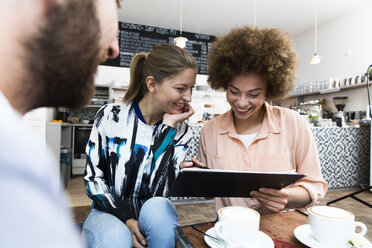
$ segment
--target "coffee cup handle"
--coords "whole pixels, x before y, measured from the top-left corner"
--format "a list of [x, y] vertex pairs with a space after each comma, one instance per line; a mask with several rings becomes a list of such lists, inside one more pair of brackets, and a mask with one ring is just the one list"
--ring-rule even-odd
[[228, 239], [225, 237], [227, 236], [223, 234], [223, 228], [224, 230], [223, 223], [219, 221], [220, 222], [216, 222], [215, 227], [214, 225], [215, 231], [218, 237], [224, 240]]
[[354, 226], [356, 227], [354, 228], [359, 227], [361, 228], [361, 231], [359, 232], [355, 232], [355, 228], [354, 231], [354, 236], [357, 237], [364, 236], [367, 232], [367, 227], [364, 223], [360, 222], [355, 222]]

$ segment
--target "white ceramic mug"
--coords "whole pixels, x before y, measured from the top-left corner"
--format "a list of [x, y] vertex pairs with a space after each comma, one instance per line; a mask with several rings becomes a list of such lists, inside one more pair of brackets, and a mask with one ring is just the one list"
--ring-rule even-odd
[[[366, 225], [360, 222], [356, 222], [354, 214], [350, 212], [340, 208], [325, 206], [314, 206], [309, 208], [308, 209], [308, 217], [311, 230], [313, 235], [319, 242], [323, 244], [330, 245], [333, 247], [343, 247], [348, 241], [364, 235], [366, 234], [367, 230]], [[356, 233], [356, 227], [360, 227], [361, 231]]]
[[218, 210], [218, 221], [215, 225], [215, 231], [218, 236], [224, 240], [229, 244], [234, 247], [248, 247], [255, 242], [258, 236], [259, 229], [260, 215], [258, 212], [253, 209], [245, 207], [237, 206], [228, 206], [230, 207], [225, 207]]

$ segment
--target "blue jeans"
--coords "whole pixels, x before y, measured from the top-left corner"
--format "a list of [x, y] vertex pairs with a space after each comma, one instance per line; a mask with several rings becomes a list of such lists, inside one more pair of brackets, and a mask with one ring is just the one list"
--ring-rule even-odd
[[[162, 247], [175, 247], [175, 238], [174, 229], [178, 224], [178, 218], [176, 209], [172, 202], [166, 198], [160, 197], [153, 197], [145, 202], [140, 211], [138, 220], [141, 231], [144, 235], [146, 237], [147, 247], [151, 248]], [[84, 241], [89, 248], [123, 248], [132, 247], [132, 237], [129, 228], [119, 219], [113, 215], [96, 209], [92, 209], [83, 226], [82, 235]]]

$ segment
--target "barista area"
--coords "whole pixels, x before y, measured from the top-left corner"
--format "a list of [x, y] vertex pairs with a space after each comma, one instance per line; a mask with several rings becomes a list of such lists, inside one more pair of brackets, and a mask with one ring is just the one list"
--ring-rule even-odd
[[[328, 184], [330, 190], [336, 190], [362, 188], [372, 184], [372, 172], [370, 164], [371, 131], [370, 127], [371, 119], [369, 97], [370, 84], [367, 81], [367, 75], [365, 73], [342, 79], [338, 79], [330, 78], [326, 80], [311, 82], [297, 83], [294, 89], [287, 98], [281, 100], [272, 104], [293, 109], [303, 116], [308, 122], [316, 144], [318, 149], [322, 173], [324, 178]], [[368, 81], [372, 80], [371, 76]]]
[[335, 127], [352, 128], [369, 127], [371, 122], [371, 114], [368, 114], [370, 110], [368, 101], [367, 82], [366, 74], [362, 74], [354, 77], [346, 78], [341, 80], [331, 78], [327, 80], [312, 82], [307, 82], [296, 85], [294, 89], [287, 98], [272, 104], [290, 108], [296, 111], [304, 117], [308, 121], [310, 126], [315, 127]]

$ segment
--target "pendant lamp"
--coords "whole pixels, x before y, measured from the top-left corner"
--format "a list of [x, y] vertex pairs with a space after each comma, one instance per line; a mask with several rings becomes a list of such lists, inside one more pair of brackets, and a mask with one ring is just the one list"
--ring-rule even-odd
[[311, 57], [310, 62], [312, 64], [319, 64], [321, 61], [321, 56], [317, 54], [317, 5], [315, 8], [315, 23], [314, 27], [315, 25], [314, 36], [314, 55]]
[[183, 0], [180, 0], [180, 36], [175, 38], [174, 39], [175, 43], [176, 41], [176, 45], [182, 48], [185, 48], [186, 47], [186, 43], [188, 40], [188, 39], [182, 36], [182, 16]]

